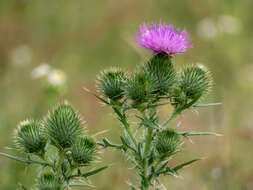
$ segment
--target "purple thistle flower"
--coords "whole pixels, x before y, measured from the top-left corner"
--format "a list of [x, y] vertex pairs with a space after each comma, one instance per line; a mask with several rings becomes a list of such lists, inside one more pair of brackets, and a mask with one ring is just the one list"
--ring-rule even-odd
[[168, 56], [172, 56], [174, 54], [178, 54], [183, 53], [190, 48], [194, 48], [190, 41], [190, 39], [188, 35], [186, 30], [184, 29], [181, 33], [171, 25], [163, 24], [162, 25], [161, 21], [159, 25], [153, 24], [148, 26], [145, 24], [141, 25], [140, 24], [139, 31], [136, 35], [136, 40], [139, 45], [147, 49], [152, 49], [155, 55], [164, 52], [168, 54]]

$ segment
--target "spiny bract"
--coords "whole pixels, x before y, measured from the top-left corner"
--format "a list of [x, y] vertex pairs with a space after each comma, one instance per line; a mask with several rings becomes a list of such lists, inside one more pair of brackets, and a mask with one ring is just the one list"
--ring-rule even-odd
[[125, 89], [125, 94], [127, 98], [133, 101], [133, 103], [137, 105], [145, 102], [151, 97], [152, 89], [151, 82], [150, 80], [144, 72], [140, 72], [132, 75], [130, 79], [126, 82]]
[[124, 91], [123, 89], [126, 78], [127, 78], [125, 73], [119, 69], [115, 68], [111, 68], [111, 69], [103, 71], [99, 76], [98, 79], [98, 86], [101, 90], [105, 97], [106, 97], [112, 100], [116, 100], [121, 99], [124, 95]]
[[194, 99], [199, 97], [205, 93], [206, 92], [207, 92], [211, 84], [211, 81], [209, 76], [209, 72], [204, 70], [197, 66], [192, 66], [186, 68], [180, 73], [179, 84], [180, 89], [185, 93], [188, 98]]
[[45, 173], [41, 175], [37, 181], [37, 186], [38, 190], [66, 190], [66, 188], [64, 188], [64, 186], [61, 180], [56, 177], [55, 176], [53, 173], [49, 172], [47, 173]]
[[20, 122], [20, 123], [16, 132], [15, 139], [15, 143], [17, 148], [22, 151], [28, 153], [42, 153], [44, 152], [44, 148], [46, 144], [46, 138], [43, 134], [41, 124], [40, 122], [32, 120], [27, 120]]
[[156, 141], [155, 146], [158, 153], [160, 157], [169, 157], [171, 156], [180, 150], [180, 148], [181, 142], [180, 137], [175, 131], [171, 129], [166, 129], [168, 130], [165, 130], [158, 132]]
[[49, 112], [48, 116], [45, 121], [44, 126], [45, 124], [45, 132], [49, 137], [51, 139], [52, 143], [56, 145], [60, 145], [62, 148], [66, 148], [71, 146], [76, 138], [77, 138], [81, 135], [83, 131], [82, 126], [82, 122], [80, 117], [76, 112], [69, 104], [65, 103], [60, 105], [56, 108], [56, 109], [50, 112]]
[[162, 54], [158, 54], [150, 59], [143, 67], [144, 70], [151, 82], [153, 87], [154, 92], [152, 93], [155, 93], [159, 95], [165, 95], [170, 92], [174, 85], [176, 81], [176, 72], [173, 65], [170, 58], [169, 60], [167, 56], [167, 55]]
[[87, 165], [88, 164], [92, 161], [94, 160], [94, 156], [96, 155], [96, 143], [92, 140], [87, 138], [81, 137], [83, 138], [78, 138], [74, 143], [71, 148], [72, 155], [73, 159], [76, 163], [83, 164]]

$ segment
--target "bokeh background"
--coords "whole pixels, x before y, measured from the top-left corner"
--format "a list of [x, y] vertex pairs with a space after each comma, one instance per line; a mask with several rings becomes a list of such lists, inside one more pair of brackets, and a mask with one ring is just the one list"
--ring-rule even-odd
[[[13, 131], [19, 121], [31, 117], [38, 119], [43, 117], [52, 106], [66, 99], [83, 115], [90, 133], [108, 130], [104, 135], [115, 142], [119, 142], [119, 134], [121, 129], [119, 123], [111, 113], [110, 109], [102, 106], [94, 97], [84, 92], [83, 87], [96, 91], [95, 85], [96, 75], [103, 69], [113, 66], [119, 66], [131, 71], [138, 65], [150, 57], [150, 52], [143, 50], [135, 44], [133, 38], [140, 24], [161, 21], [173, 24], [181, 29], [187, 28], [194, 44], [194, 49], [189, 50], [186, 54], [175, 56], [175, 63], [179, 66], [191, 64], [202, 64], [210, 69], [213, 74], [214, 84], [212, 92], [204, 102], [222, 102], [221, 106], [206, 108], [186, 112], [173, 123], [181, 122], [182, 130], [203, 131], [211, 131], [221, 133], [224, 137], [195, 137], [190, 141], [186, 141], [184, 153], [178, 156], [177, 162], [181, 162], [198, 157], [205, 159], [187, 168], [182, 173], [180, 178], [167, 177], [162, 179], [163, 184], [169, 189], [186, 190], [253, 190], [253, 100], [253, 20], [252, 16], [253, 0], [182, 0], [178, 1], [160, 0], [99, 0], [95, 1], [87, 0], [0, 0], [0, 151], [17, 155], [17, 151], [13, 149], [12, 139]], [[129, 162], [123, 158], [121, 153], [108, 149], [102, 156], [102, 162], [97, 165], [110, 164], [110, 168], [90, 179], [100, 190], [128, 190], [127, 179], [136, 180], [135, 172], [130, 169]], [[26, 167], [22, 164], [0, 157], [0, 190], [16, 190], [18, 182], [31, 187], [38, 172], [32, 166]], [[166, 117], [171, 110], [168, 106], [159, 111], [162, 117]]]

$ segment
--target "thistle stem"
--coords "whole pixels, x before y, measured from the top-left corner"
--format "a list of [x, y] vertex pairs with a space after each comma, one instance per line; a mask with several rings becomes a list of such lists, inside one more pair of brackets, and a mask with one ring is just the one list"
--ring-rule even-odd
[[126, 130], [127, 133], [130, 138], [134, 144], [137, 149], [137, 144], [136, 140], [133, 135], [130, 129], [130, 126], [126, 119], [126, 115], [124, 113], [124, 115], [117, 109], [119, 108], [113, 107], [114, 110], [117, 115], [118, 115], [119, 119], [123, 125], [125, 130]]
[[143, 158], [143, 180], [141, 189], [143, 190], [147, 190], [149, 186], [148, 177], [148, 155], [150, 151], [150, 147], [152, 140], [152, 136], [153, 130], [150, 126], [147, 131], [146, 137], [145, 140], [145, 146]]
[[64, 155], [64, 150], [59, 150], [58, 155], [58, 160], [57, 171], [58, 177], [61, 177], [62, 175], [62, 166]]

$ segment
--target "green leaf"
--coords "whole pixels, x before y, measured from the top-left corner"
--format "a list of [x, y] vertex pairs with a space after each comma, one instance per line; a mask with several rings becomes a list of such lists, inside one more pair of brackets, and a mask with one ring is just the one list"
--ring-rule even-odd
[[91, 185], [90, 184], [78, 183], [72, 183], [68, 186], [73, 187], [96, 187]]
[[208, 104], [194, 104], [193, 107], [208, 107], [220, 105], [223, 103], [210, 103]]
[[93, 138], [100, 135], [108, 132], [108, 130], [102, 130], [104, 131], [100, 131], [90, 136]]
[[126, 151], [128, 147], [129, 148], [135, 152], [136, 152], [134, 148], [130, 145], [129, 139], [126, 137], [125, 138], [121, 136], [120, 137], [120, 138], [122, 142], [124, 151], [125, 149]]
[[1, 153], [0, 151], [0, 156], [3, 156], [17, 161], [22, 162], [29, 164], [38, 164], [44, 166], [50, 166], [52, 167], [49, 163], [45, 162], [38, 161], [30, 159], [26, 159], [21, 157], [13, 156], [5, 153]]
[[181, 169], [197, 161], [202, 160], [200, 159], [194, 159], [189, 161], [176, 166], [177, 167], [172, 168], [171, 170], [174, 172], [176, 172]]
[[104, 142], [97, 143], [100, 145], [104, 147], [104, 148], [111, 147], [122, 149], [123, 148], [123, 144], [116, 144], [112, 143], [106, 138], [105, 137], [102, 141]]
[[103, 170], [108, 168], [108, 166], [104, 166], [104, 167], [99, 168], [86, 173], [82, 174], [82, 177], [86, 177], [85, 178], [96, 174], [102, 171], [103, 171]]
[[192, 136], [205, 135], [209, 135], [222, 136], [222, 135], [217, 133], [211, 132], [177, 132], [178, 135], [181, 135], [185, 137]]

